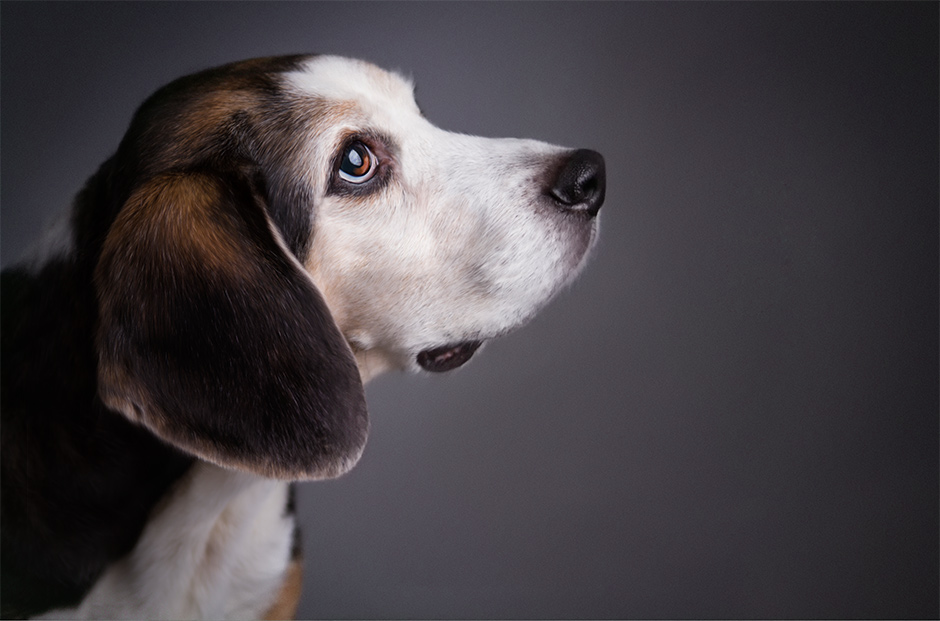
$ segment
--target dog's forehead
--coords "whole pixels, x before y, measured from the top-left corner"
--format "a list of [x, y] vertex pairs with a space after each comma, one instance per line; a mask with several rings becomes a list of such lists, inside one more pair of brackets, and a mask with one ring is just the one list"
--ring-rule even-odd
[[286, 85], [298, 94], [337, 102], [354, 102], [367, 113], [374, 109], [403, 108], [420, 113], [412, 95], [414, 88], [411, 80], [399, 74], [384, 70], [368, 62], [335, 56], [318, 56], [306, 60], [300, 68], [285, 74]]

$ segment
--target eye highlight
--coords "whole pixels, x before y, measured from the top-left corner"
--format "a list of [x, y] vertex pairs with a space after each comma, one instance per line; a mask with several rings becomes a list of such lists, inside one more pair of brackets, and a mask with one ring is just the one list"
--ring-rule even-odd
[[345, 147], [338, 171], [339, 176], [345, 181], [354, 184], [361, 184], [366, 182], [374, 176], [378, 166], [378, 159], [372, 152], [366, 144], [360, 141], [354, 141]]

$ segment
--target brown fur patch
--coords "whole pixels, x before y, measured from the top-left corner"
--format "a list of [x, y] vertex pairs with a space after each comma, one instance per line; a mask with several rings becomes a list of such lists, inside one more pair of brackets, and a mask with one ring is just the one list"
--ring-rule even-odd
[[263, 619], [270, 621], [284, 619], [294, 619], [297, 611], [302, 590], [302, 563], [298, 561], [292, 561], [286, 570], [284, 580], [278, 595], [270, 609], [264, 614]]
[[[141, 236], [150, 233], [155, 236], [162, 236], [158, 243], [181, 254], [188, 261], [207, 268], [241, 275], [246, 278], [261, 276], [253, 262], [247, 260], [243, 237], [234, 222], [229, 223], [219, 204], [220, 189], [215, 181], [205, 175], [167, 174], [156, 179], [141, 189], [116, 220], [111, 235]], [[142, 229], [138, 226], [142, 220], [151, 222], [152, 229]], [[137, 244], [155, 243], [151, 238], [134, 240]], [[148, 214], [138, 213], [149, 208]]]

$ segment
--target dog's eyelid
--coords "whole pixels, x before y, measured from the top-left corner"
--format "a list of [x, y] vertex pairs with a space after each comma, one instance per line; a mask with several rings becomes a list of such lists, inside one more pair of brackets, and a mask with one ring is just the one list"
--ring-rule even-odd
[[337, 150], [338, 155], [343, 155], [346, 150], [351, 146], [357, 143], [361, 143], [374, 153], [380, 157], [390, 151], [390, 140], [383, 135], [373, 131], [367, 130], [361, 131], [352, 131], [343, 136], [339, 143], [339, 147]]

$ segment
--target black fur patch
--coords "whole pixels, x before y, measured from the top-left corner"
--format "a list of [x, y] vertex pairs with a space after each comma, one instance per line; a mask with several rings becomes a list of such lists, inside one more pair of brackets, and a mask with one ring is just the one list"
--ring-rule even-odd
[[138, 539], [151, 508], [193, 460], [102, 405], [97, 398], [93, 341], [95, 305], [91, 287], [77, 279], [74, 264], [58, 263], [48, 265], [38, 277], [17, 269], [2, 272], [2, 419], [0, 483], [2, 490], [2, 549], [0, 553], [1, 617], [6, 618], [34, 615], [53, 607], [76, 604], [109, 563], [126, 554]]

